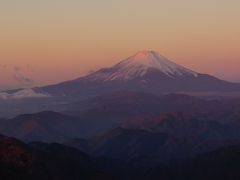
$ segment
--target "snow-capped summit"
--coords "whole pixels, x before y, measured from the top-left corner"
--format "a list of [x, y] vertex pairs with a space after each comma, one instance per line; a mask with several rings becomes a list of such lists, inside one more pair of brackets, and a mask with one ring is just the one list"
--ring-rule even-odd
[[140, 51], [124, 60], [114, 66], [106, 71], [106, 70], [101, 71], [101, 70], [93, 74], [92, 78], [95, 80], [106, 80], [104, 81], [113, 80], [128, 80], [133, 79], [144, 76], [146, 74], [150, 71], [153, 70], [157, 70], [161, 73], [165, 75], [170, 77], [186, 75], [190, 75], [195, 77], [199, 76], [197, 75], [199, 74], [182, 66], [178, 65], [161, 55], [154, 51], [143, 50], [145, 51]]
[[221, 80], [213, 76], [206, 74], [198, 73], [186, 68], [171, 61], [154, 51], [140, 51], [111, 67], [107, 68], [103, 68], [95, 72], [79, 78], [54, 85], [33, 89], [37, 92], [48, 94], [52, 97], [71, 98], [76, 99], [76, 97], [82, 98], [111, 92], [122, 91], [138, 91], [158, 94], [192, 92], [213, 92], [240, 91], [240, 84], [232, 83]]

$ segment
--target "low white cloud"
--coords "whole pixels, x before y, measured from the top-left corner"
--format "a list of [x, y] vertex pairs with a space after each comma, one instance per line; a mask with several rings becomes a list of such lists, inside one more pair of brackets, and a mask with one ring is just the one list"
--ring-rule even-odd
[[36, 92], [32, 89], [23, 89], [11, 94], [4, 92], [0, 92], [0, 99], [6, 100], [11, 99], [18, 99], [33, 98], [45, 98], [50, 97], [50, 95], [42, 93], [38, 93]]

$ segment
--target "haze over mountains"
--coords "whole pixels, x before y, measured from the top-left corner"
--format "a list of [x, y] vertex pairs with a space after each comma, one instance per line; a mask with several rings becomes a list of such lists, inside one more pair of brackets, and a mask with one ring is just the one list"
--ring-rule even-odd
[[[210, 75], [196, 72], [175, 63], [154, 51], [144, 51], [140, 51], [115, 65], [109, 68], [104, 68], [85, 76], [72, 80], [53, 85], [42, 87], [37, 87], [29, 89], [19, 89], [0, 92], [0, 103], [7, 107], [0, 110], [0, 116], [2, 113], [2, 117], [13, 117], [19, 114], [26, 113], [32, 113], [45, 110], [61, 111], [61, 104], [67, 104], [95, 96], [120, 91], [129, 91], [153, 93], [159, 95], [171, 93], [177, 93], [211, 97], [228, 96], [240, 96], [240, 84], [224, 81]], [[12, 112], [8, 112], [10, 108]]]
[[[126, 92], [115, 92], [115, 93], [99, 96], [80, 101], [67, 105], [61, 113], [46, 111], [39, 113], [19, 115], [15, 118], [1, 120], [1, 132], [16, 137], [20, 138], [26, 141], [35, 141], [43, 140], [49, 142], [60, 142], [68, 138], [74, 137], [87, 138], [92, 137], [103, 133], [117, 127], [150, 130], [154, 132], [165, 132], [164, 128], [166, 128], [167, 133], [172, 132], [179, 135], [184, 135], [189, 129], [189, 133], [194, 133], [193, 129], [198, 128], [207, 132], [215, 131], [215, 126], [220, 127], [220, 132], [214, 135], [224, 138], [224, 136], [228, 137], [233, 137], [233, 133], [238, 135], [236, 127], [239, 127], [238, 119], [240, 118], [239, 109], [240, 99], [212, 100], [206, 100], [185, 95], [178, 95], [172, 94], [163, 96], [159, 96], [146, 93]], [[159, 129], [164, 131], [156, 131]], [[175, 127], [177, 130], [175, 133]]]
[[[228, 150], [229, 146], [236, 145], [232, 151], [238, 149], [240, 142], [240, 97], [218, 97], [223, 93], [233, 94], [240, 91], [240, 84], [224, 81], [209, 75], [196, 72], [175, 63], [153, 51], [141, 51], [109, 68], [103, 68], [86, 76], [62, 83], [49, 86], [5, 91], [0, 93], [0, 117], [5, 117], [0, 119], [0, 133], [6, 135], [0, 137], [0, 149], [7, 157], [0, 160], [0, 164], [5, 170], [9, 165], [11, 174], [18, 174], [20, 168], [24, 172], [23, 177], [31, 178], [35, 175], [49, 179], [53, 177], [64, 179], [70, 177], [77, 180], [82, 177], [86, 179], [92, 178], [92, 173], [105, 178], [130, 179], [157, 179], [157, 177], [163, 177], [167, 179], [182, 179], [165, 173], [172, 172], [176, 173], [180, 169], [179, 162], [188, 165], [197, 162], [207, 178], [208, 174], [203, 170], [201, 154], [206, 153], [203, 162], [210, 162], [209, 152], [213, 152], [213, 156], [219, 156], [218, 148], [226, 148], [226, 155], [224, 150], [223, 159], [227, 158], [232, 155]], [[212, 93], [216, 95], [206, 98], [187, 95], [201, 92]], [[192, 179], [193, 175], [184, 167], [180, 173]], [[15, 148], [18, 153], [5, 151], [9, 146]], [[19, 139], [27, 144], [21, 142], [6, 136], [14, 137]], [[57, 173], [66, 167], [68, 172]], [[47, 165], [42, 162], [41, 158], [47, 159]], [[82, 163], [86, 163], [90, 166], [83, 168]], [[80, 174], [74, 171], [80, 167]], [[71, 166], [72, 170], [68, 169], [65, 164]], [[35, 156], [35, 162], [30, 158]], [[44, 176], [46, 171], [51, 173]], [[25, 166], [18, 166], [18, 162]], [[193, 165], [192, 170], [197, 171]], [[239, 157], [234, 153], [234, 157]]]

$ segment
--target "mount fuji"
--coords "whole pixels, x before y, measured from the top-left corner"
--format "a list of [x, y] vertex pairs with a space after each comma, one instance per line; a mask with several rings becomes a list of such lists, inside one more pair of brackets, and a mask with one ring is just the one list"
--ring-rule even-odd
[[117, 91], [139, 91], [157, 94], [162, 94], [182, 92], [227, 92], [240, 91], [240, 84], [224, 81], [210, 75], [196, 72], [175, 63], [154, 51], [140, 51], [115, 65], [109, 68], [103, 68], [95, 72], [80, 78], [62, 83], [39, 88], [34, 88], [35, 92], [48, 94], [54, 97], [66, 97], [70, 98], [95, 96], [96, 95]]
[[153, 51], [141, 51], [123, 61], [122, 61], [111, 68], [112, 70], [108, 69], [107, 71], [100, 71], [91, 75], [90, 78], [97, 80], [107, 81], [120, 80], [125, 81], [143, 77], [153, 70], [155, 70], [164, 75], [168, 77], [185, 76], [183, 75], [197, 77], [198, 73], [195, 72], [174, 63], [157, 53]]

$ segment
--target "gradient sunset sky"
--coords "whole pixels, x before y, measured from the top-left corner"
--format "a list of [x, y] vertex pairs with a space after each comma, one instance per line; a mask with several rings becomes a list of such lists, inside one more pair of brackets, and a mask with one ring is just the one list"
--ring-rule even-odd
[[148, 49], [157, 51], [177, 63], [199, 72], [211, 74], [226, 80], [240, 82], [240, 0], [234, 0], [137, 0], [0, 0], [0, 89], [49, 84], [75, 78], [101, 67], [110, 66], [140, 50]]

